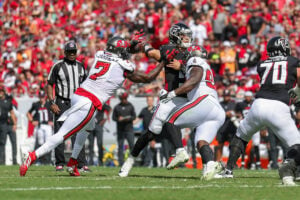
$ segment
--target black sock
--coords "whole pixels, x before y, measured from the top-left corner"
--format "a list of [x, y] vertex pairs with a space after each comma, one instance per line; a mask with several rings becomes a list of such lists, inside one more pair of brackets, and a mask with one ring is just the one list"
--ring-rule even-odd
[[233, 170], [234, 166], [235, 166], [236, 162], [242, 153], [244, 152], [248, 142], [244, 141], [240, 138], [235, 135], [232, 140], [230, 144], [230, 153], [229, 158], [227, 164], [227, 169], [232, 170]]
[[260, 157], [259, 146], [254, 146], [255, 155], [256, 159], [256, 163], [260, 163]]
[[150, 141], [154, 139], [154, 134], [148, 130], [146, 133], [140, 136], [135, 144], [131, 153], [132, 156], [137, 157], [141, 151], [145, 148]]
[[182, 140], [182, 136], [181, 132], [179, 128], [173, 124], [169, 123], [165, 123], [164, 127], [167, 132], [168, 138], [170, 142], [174, 145], [175, 149], [182, 148], [183, 148]]
[[198, 152], [200, 153], [202, 159], [202, 163], [205, 164], [207, 164], [207, 162], [212, 161], [213, 161], [213, 153], [210, 147], [208, 146], [210, 145], [203, 145], [201, 148], [197, 145]]

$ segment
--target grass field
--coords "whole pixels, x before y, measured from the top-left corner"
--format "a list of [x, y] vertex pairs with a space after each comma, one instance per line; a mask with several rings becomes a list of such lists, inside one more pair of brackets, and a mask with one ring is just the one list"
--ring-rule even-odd
[[104, 200], [109, 199], [113, 200], [126, 199], [134, 200], [155, 199], [168, 199], [195, 200], [203, 199], [207, 200], [211, 199], [222, 200], [240, 200], [244, 199], [249, 200], [268, 199], [272, 200], [287, 199], [295, 200], [300, 198], [300, 187], [282, 187], [277, 171], [262, 170], [260, 171], [240, 170], [235, 170], [235, 179], [223, 179], [208, 181], [199, 180], [201, 171], [192, 169], [177, 169], [172, 171], [168, 171], [163, 168], [134, 168], [128, 178], [121, 178], [117, 176], [119, 168], [92, 167], [92, 173], [85, 173], [80, 177], [71, 177], [65, 172], [55, 172], [53, 167], [49, 166], [32, 166], [27, 173], [26, 177], [19, 177], [18, 166], [0, 166], [0, 200], [9, 200], [20, 199], [24, 200], [31, 199], [55, 199], [59, 200], [66, 199], [79, 199], [83, 200], [94, 199], [99, 199]]

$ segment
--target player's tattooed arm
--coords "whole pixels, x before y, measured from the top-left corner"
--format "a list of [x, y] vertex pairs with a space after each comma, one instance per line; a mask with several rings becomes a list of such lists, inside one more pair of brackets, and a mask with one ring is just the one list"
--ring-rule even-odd
[[150, 72], [147, 74], [143, 72], [137, 71], [135, 71], [131, 73], [127, 73], [126, 78], [134, 82], [143, 83], [149, 83], [155, 79], [162, 69], [164, 65], [164, 62], [162, 62], [158, 64], [155, 69], [154, 69]]
[[203, 75], [203, 71], [202, 67], [196, 66], [197, 67], [190, 66], [192, 67], [191, 70], [189, 79], [186, 80], [183, 85], [182, 84], [179, 88], [175, 89], [175, 92], [176, 96], [188, 93], [189, 92], [201, 81]]

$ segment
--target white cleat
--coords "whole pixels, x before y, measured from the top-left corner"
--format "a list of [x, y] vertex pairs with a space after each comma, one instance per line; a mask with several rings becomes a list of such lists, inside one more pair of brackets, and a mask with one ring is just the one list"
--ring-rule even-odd
[[133, 166], [134, 162], [134, 158], [131, 156], [130, 155], [126, 161], [125, 161], [120, 170], [118, 175], [121, 177], [127, 177], [129, 173]]
[[177, 152], [176, 151], [176, 155], [172, 161], [168, 164], [167, 168], [168, 170], [173, 169], [183, 163], [185, 163], [189, 160], [189, 156], [185, 149], [183, 149], [181, 150]]
[[206, 166], [203, 170], [203, 174], [202, 179], [205, 180], [210, 180], [214, 178], [216, 174], [220, 173], [223, 169], [223, 167], [221, 163], [220, 162], [210, 161], [206, 164]]
[[296, 183], [294, 181], [294, 177], [292, 176], [286, 176], [282, 178], [282, 184], [285, 186], [296, 186]]

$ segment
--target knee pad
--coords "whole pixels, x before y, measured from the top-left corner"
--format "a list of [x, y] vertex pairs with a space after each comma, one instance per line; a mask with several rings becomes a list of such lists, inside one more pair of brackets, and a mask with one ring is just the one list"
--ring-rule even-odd
[[246, 145], [247, 147], [248, 142], [245, 141], [235, 135], [234, 136], [231, 142], [230, 141], [230, 145], [229, 147], [231, 151], [232, 148], [236, 148], [240, 149], [241, 153], [244, 153], [245, 151]]
[[294, 159], [296, 163], [296, 165], [300, 165], [300, 144], [294, 144], [296, 145], [292, 145], [291, 148], [290, 146], [287, 152], [287, 158]]

